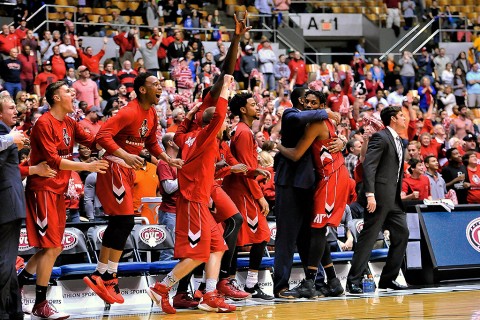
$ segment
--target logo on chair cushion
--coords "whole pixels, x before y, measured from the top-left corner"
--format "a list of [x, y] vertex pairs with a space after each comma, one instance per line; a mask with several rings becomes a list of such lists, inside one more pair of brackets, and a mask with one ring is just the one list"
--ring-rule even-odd
[[363, 229], [364, 223], [363, 219], [362, 221], [359, 221], [356, 225], [356, 229], [359, 234]]
[[466, 235], [467, 239], [470, 244], [476, 251], [480, 252], [480, 218], [477, 218], [473, 220], [467, 225], [466, 231]]
[[19, 242], [18, 251], [23, 252], [23, 251], [27, 251], [33, 248], [33, 247], [29, 245], [27, 234], [27, 232], [25, 228], [22, 228], [20, 232], [20, 237]]
[[166, 235], [165, 231], [161, 228], [157, 226], [150, 226], [142, 228], [139, 235], [142, 242], [143, 242], [152, 248], [165, 241], [166, 237]]
[[271, 226], [270, 231], [270, 238], [273, 240], [277, 239], [276, 238], [276, 233], [277, 231], [276, 226]]
[[103, 240], [104, 233], [106, 229], [106, 225], [105, 227], [99, 228], [99, 230], [97, 232], [97, 241], [102, 242]]
[[77, 235], [73, 233], [70, 231], [66, 230], [64, 233], [62, 242], [63, 248], [63, 250], [68, 250], [73, 248], [77, 245], [78, 241]]

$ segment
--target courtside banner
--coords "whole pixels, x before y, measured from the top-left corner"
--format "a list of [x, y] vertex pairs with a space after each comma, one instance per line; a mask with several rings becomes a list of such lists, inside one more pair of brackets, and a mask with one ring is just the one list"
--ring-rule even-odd
[[434, 268], [443, 269], [462, 267], [480, 267], [480, 211], [454, 211], [450, 212], [425, 212], [419, 213], [420, 220], [432, 259]]

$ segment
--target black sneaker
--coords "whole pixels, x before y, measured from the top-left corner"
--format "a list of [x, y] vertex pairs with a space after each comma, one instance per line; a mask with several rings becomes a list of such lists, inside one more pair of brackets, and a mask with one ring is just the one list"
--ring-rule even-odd
[[320, 298], [324, 297], [328, 297], [331, 295], [331, 291], [327, 284], [325, 283], [321, 283], [323, 284], [316, 284], [317, 297]]
[[277, 293], [275, 293], [275, 298], [288, 299], [296, 299], [300, 298], [300, 295], [298, 291], [297, 292], [298, 285], [297, 287], [290, 289], [283, 289], [281, 290]]
[[262, 291], [258, 285], [258, 282], [253, 288], [249, 288], [245, 286], [244, 291], [251, 294], [252, 295], [251, 298], [256, 298], [264, 300], [273, 300], [274, 298], [274, 297], [267, 294]]
[[317, 292], [315, 289], [314, 281], [311, 279], [304, 279], [297, 288], [297, 290], [299, 293], [300, 297], [310, 299], [316, 298], [317, 296]]
[[330, 296], [335, 297], [337, 297], [344, 294], [345, 291], [341, 284], [339, 279], [338, 278], [334, 278], [332, 279], [327, 281], [329, 289], [330, 289]]

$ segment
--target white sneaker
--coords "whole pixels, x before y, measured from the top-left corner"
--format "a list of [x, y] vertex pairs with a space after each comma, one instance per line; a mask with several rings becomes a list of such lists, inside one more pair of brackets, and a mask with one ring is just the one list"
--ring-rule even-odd
[[66, 319], [70, 317], [71, 316], [65, 313], [59, 312], [58, 312], [54, 306], [46, 300], [41, 303], [37, 305], [34, 306], [31, 313], [31, 320], [51, 319], [60, 320]]

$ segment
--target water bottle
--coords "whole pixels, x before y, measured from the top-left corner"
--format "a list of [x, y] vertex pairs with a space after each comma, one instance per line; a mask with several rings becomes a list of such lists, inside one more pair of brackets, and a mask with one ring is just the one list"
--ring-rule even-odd
[[364, 279], [362, 280], [363, 292], [366, 293], [371, 293], [375, 292], [375, 285], [372, 274], [367, 277], [367, 275], [364, 275]]
[[376, 285], [372, 274], [369, 274], [368, 277], [370, 287], [368, 288], [370, 288], [370, 292], [374, 293], [376, 288]]

